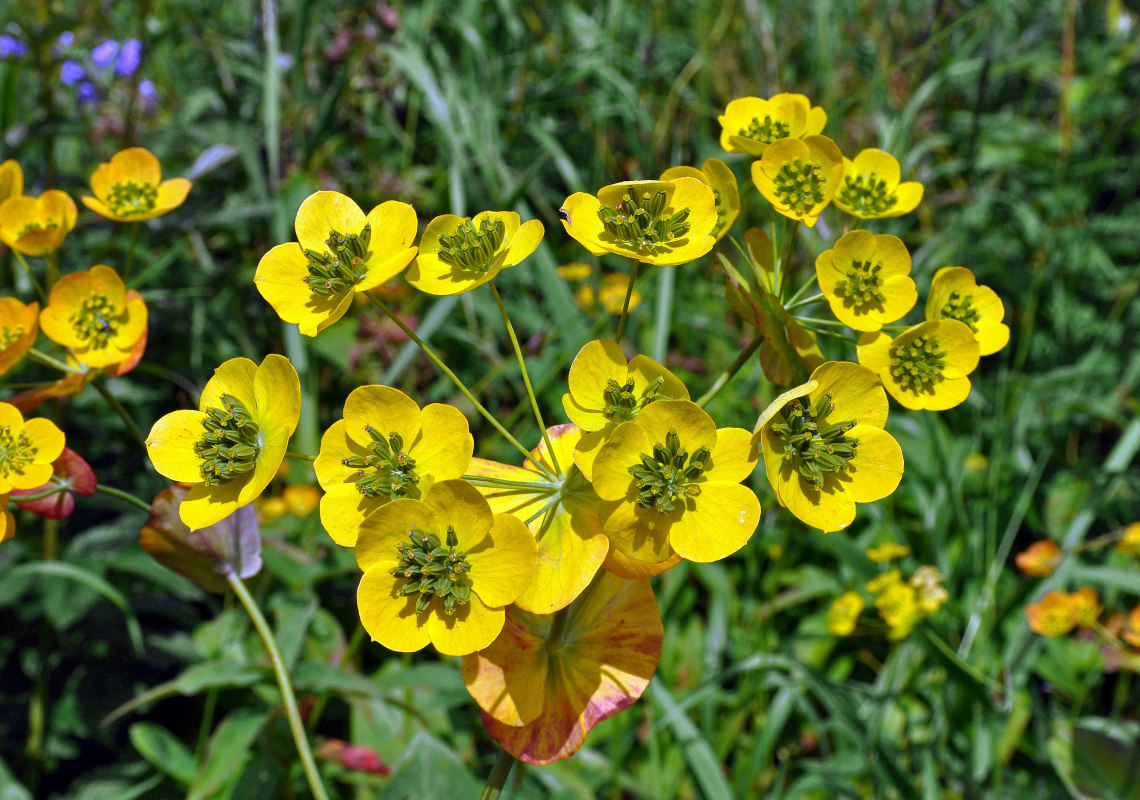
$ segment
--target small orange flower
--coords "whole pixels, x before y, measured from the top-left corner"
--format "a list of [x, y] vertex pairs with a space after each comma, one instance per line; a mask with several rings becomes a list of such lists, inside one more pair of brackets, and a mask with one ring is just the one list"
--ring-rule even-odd
[[116, 271], [104, 265], [96, 265], [87, 271], [67, 274], [52, 287], [48, 306], [40, 313], [40, 323], [45, 335], [59, 344], [71, 348], [77, 360], [90, 367], [104, 367], [127, 360], [147, 326], [147, 308], [140, 295], [129, 299], [122, 280]]
[[1031, 630], [1041, 635], [1053, 638], [1068, 634], [1077, 625], [1076, 606], [1071, 595], [1060, 591], [1051, 591], [1043, 596], [1037, 603], [1030, 604], [1026, 609], [1026, 617]]
[[23, 415], [15, 406], [0, 402], [0, 493], [6, 497], [14, 489], [30, 489], [42, 486], [50, 480], [53, 474], [53, 462], [64, 452], [65, 436], [54, 423], [44, 418], [36, 418], [25, 421]]
[[81, 198], [85, 206], [106, 218], [121, 222], [137, 222], [163, 215], [183, 204], [192, 184], [186, 178], [161, 179], [161, 167], [156, 157], [146, 149], [135, 147], [116, 153], [108, 163], [101, 164], [91, 176], [91, 187], [95, 197], [85, 196]]
[[1062, 559], [1061, 551], [1054, 541], [1046, 539], [1033, 542], [1025, 551], [1017, 554], [1015, 561], [1019, 569], [1028, 575], [1036, 577], [1048, 577], [1060, 563]]
[[0, 240], [13, 249], [27, 256], [43, 256], [58, 249], [66, 236], [74, 228], [78, 209], [70, 196], [60, 190], [50, 189], [35, 198], [24, 196], [14, 196], [0, 203]]
[[12, 297], [0, 298], [0, 375], [6, 374], [21, 361], [35, 342], [38, 332], [39, 303], [34, 302], [27, 305]]
[[1082, 586], [1077, 591], [1070, 594], [1070, 598], [1074, 611], [1074, 617], [1078, 626], [1082, 627], [1090, 627], [1095, 624], [1102, 610], [1097, 593], [1092, 587]]

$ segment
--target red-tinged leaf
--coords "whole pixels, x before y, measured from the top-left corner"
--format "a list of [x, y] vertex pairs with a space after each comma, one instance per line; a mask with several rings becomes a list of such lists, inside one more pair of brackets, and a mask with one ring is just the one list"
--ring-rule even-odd
[[317, 754], [321, 758], [328, 761], [334, 761], [351, 770], [387, 776], [392, 773], [391, 767], [385, 763], [375, 751], [367, 747], [349, 744], [339, 739], [330, 739], [321, 746]]

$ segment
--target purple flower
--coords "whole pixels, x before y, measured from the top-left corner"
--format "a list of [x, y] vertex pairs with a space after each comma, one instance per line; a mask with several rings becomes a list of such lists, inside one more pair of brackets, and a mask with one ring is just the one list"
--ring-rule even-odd
[[57, 41], [57, 46], [60, 48], [68, 48], [74, 43], [74, 34], [70, 31], [65, 31], [58, 36]]
[[119, 52], [119, 44], [114, 40], [107, 40], [92, 50], [91, 55], [92, 60], [98, 67], [103, 68], [109, 67], [114, 63]]
[[61, 66], [60, 76], [63, 84], [69, 86], [74, 85], [85, 78], [85, 69], [78, 63], [70, 59], [64, 61]]
[[82, 103], [95, 103], [99, 98], [98, 90], [90, 81], [84, 81], [78, 86], [77, 94], [78, 100]]
[[19, 40], [7, 34], [0, 34], [0, 59], [6, 59], [12, 57], [21, 57], [27, 54], [27, 46]]
[[141, 43], [135, 39], [130, 39], [123, 43], [115, 69], [116, 73], [120, 75], [127, 76], [133, 74], [140, 64], [141, 56]]
[[152, 81], [147, 79], [140, 82], [138, 86], [138, 95], [149, 100], [153, 100], [157, 98], [156, 88]]

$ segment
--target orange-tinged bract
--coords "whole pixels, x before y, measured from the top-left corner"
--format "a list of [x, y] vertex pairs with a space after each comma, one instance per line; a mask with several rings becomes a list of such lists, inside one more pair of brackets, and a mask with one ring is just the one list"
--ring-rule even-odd
[[194, 484], [179, 506], [179, 517], [192, 531], [212, 525], [257, 498], [275, 476], [299, 419], [301, 395], [298, 375], [289, 360], [279, 355], [269, 355], [258, 365], [246, 358], [230, 359], [218, 367], [201, 394], [199, 411], [183, 410], [167, 414], [155, 423], [145, 443], [156, 471], [172, 480]]
[[788, 93], [779, 93], [768, 99], [753, 97], [737, 98], [730, 102], [718, 120], [722, 127], [720, 138], [721, 147], [731, 153], [742, 152], [757, 158], [761, 157], [770, 145], [781, 139], [790, 138], [801, 138], [821, 133], [827, 121], [826, 111], [819, 107], [812, 107], [808, 98], [802, 94]]
[[854, 160], [844, 158], [843, 180], [835, 196], [835, 204], [842, 210], [862, 219], [873, 219], [902, 216], [914, 210], [921, 201], [924, 193], [923, 184], [916, 182], [900, 182], [901, 171], [897, 159], [884, 151], [872, 148], [860, 152]]
[[544, 227], [538, 219], [521, 223], [519, 214], [509, 211], [500, 212], [484, 211], [469, 219], [450, 214], [437, 217], [428, 224], [421, 239], [418, 253], [406, 276], [407, 281], [419, 290], [436, 295], [448, 295], [466, 292], [492, 280], [502, 270], [519, 264], [536, 250], [544, 235]]
[[320, 452], [314, 464], [318, 481], [325, 492], [320, 501], [321, 521], [329, 535], [337, 544], [350, 547], [355, 544], [359, 527], [366, 517], [390, 501], [402, 498], [420, 499], [435, 482], [462, 477], [471, 460], [474, 444], [466, 418], [455, 407], [432, 403], [422, 409], [404, 393], [391, 387], [370, 385], [357, 388], [348, 397], [344, 406], [344, 418], [331, 426], [322, 437]]
[[510, 514], [495, 514], [474, 486], [460, 479], [434, 483], [421, 500], [396, 499], [369, 516], [360, 527], [354, 554], [363, 574], [356, 594], [362, 624], [373, 640], [392, 650], [407, 652], [421, 649], [429, 643], [446, 655], [466, 655], [491, 645], [503, 628], [506, 606], [515, 601], [533, 579], [536, 559], [535, 540], [522, 522]]
[[713, 190], [700, 180], [689, 176], [667, 181], [629, 181], [602, 187], [596, 197], [579, 191], [567, 198], [561, 210], [567, 217], [561, 222], [568, 233], [594, 255], [614, 254], [656, 265], [677, 265], [687, 263], [708, 253], [717, 241], [712, 234], [717, 224], [717, 211]]
[[717, 218], [712, 234], [718, 242], [725, 236], [740, 213], [740, 199], [738, 185], [735, 175], [723, 161], [713, 158], [706, 160], [700, 169], [694, 167], [680, 166], [667, 169], [661, 176], [662, 182], [683, 177], [695, 178], [706, 184], [713, 192]]
[[813, 372], [809, 383], [816, 386], [803, 396], [783, 402], [779, 410], [766, 419], [753, 438], [759, 441], [768, 478], [780, 503], [806, 524], [828, 532], [844, 529], [854, 520], [856, 502], [871, 502], [891, 494], [900, 482], [903, 470], [903, 453], [894, 438], [883, 429], [888, 414], [888, 398], [879, 380], [870, 370], [849, 362], [826, 362]]
[[147, 327], [147, 307], [137, 292], [129, 297], [121, 278], [115, 270], [103, 265], [95, 265], [89, 271], [66, 274], [52, 288], [48, 304], [40, 314], [40, 325], [45, 335], [57, 343], [70, 348], [77, 361], [90, 367], [105, 367], [128, 360]]
[[787, 138], [778, 140], [765, 149], [763, 156], [752, 164], [751, 176], [757, 188], [779, 214], [800, 221], [810, 227], [814, 226], [822, 210], [832, 201], [843, 174], [843, 160], [841, 152], [832, 140], [823, 136], [809, 136], [803, 139]]
[[925, 315], [928, 320], [945, 319], [958, 320], [968, 326], [978, 344], [980, 356], [991, 355], [1003, 349], [1009, 341], [1010, 329], [1003, 323], [1004, 309], [1002, 301], [990, 287], [978, 285], [972, 271], [963, 267], [944, 267], [936, 271], [925, 308]]
[[134, 147], [116, 153], [109, 162], [100, 164], [91, 177], [91, 188], [95, 197], [85, 196], [80, 199], [88, 208], [106, 218], [121, 222], [136, 222], [161, 216], [178, 207], [184, 202], [192, 185], [185, 177], [162, 180], [160, 163], [154, 155], [144, 148]]
[[25, 421], [21, 411], [11, 404], [0, 402], [0, 495], [7, 495], [14, 489], [30, 489], [41, 486], [49, 481], [53, 473], [53, 463], [63, 451], [65, 442], [64, 434], [53, 422], [44, 418], [35, 418]]
[[965, 324], [953, 319], [926, 321], [911, 327], [894, 339], [881, 331], [866, 333], [860, 338], [857, 350], [859, 363], [875, 372], [888, 392], [901, 404], [909, 409], [945, 410], [963, 403], [970, 393], [969, 375], [979, 362], [979, 349], [972, 333]]
[[417, 218], [411, 204], [390, 200], [377, 206], [366, 216], [358, 205], [345, 195], [331, 191], [319, 191], [306, 198], [298, 209], [295, 226], [298, 242], [277, 245], [262, 257], [253, 279], [258, 291], [284, 321], [297, 323], [302, 334], [312, 337], [341, 318], [351, 305], [356, 293], [371, 290], [403, 271], [416, 255]]
[[0, 203], [0, 241], [22, 254], [30, 256], [43, 256], [58, 249], [66, 236], [74, 228], [77, 215], [77, 207], [70, 196], [60, 190], [50, 189], [35, 198], [24, 196], [12, 196]]
[[837, 319], [857, 331], [878, 331], [883, 325], [896, 321], [908, 313], [918, 299], [915, 284], [910, 276], [911, 257], [902, 241], [894, 236], [884, 234], [876, 235], [864, 230], [855, 230], [845, 234], [836, 243], [833, 249], [823, 252], [816, 260], [816, 273], [820, 287]]
[[34, 345], [38, 332], [39, 303], [35, 302], [26, 305], [12, 297], [2, 297], [0, 301], [0, 375], [4, 375], [20, 363], [30, 348]]

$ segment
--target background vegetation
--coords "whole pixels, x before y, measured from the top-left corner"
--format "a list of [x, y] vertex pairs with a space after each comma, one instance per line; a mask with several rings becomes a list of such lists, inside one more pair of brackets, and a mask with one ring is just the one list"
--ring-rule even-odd
[[[307, 403], [295, 449], [312, 452], [351, 389], [366, 382], [399, 386], [421, 402], [463, 399], [395, 328], [367, 307], [310, 342], [285, 329], [251, 284], [259, 257], [291, 236], [294, 210], [311, 190], [337, 188], [367, 207], [390, 198], [414, 203], [420, 218], [510, 208], [543, 221], [548, 235], [535, 257], [500, 278], [548, 416], [557, 412], [569, 361], [592, 332], [612, 330], [610, 314], [577, 306], [556, 265], [593, 259], [562, 232], [557, 209], [568, 194], [721, 156], [716, 116], [733, 97], [800, 90], [829, 112], [827, 132], [848, 155], [875, 145], [896, 154], [927, 192], [919, 211], [888, 226], [910, 246], [920, 287], [943, 265], [967, 265], [1004, 299], [1012, 344], [980, 366], [969, 402], [942, 415], [890, 412], [909, 467], [897, 493], [861, 513], [849, 531], [821, 536], [779, 509], [760, 471], [751, 480], [766, 512], [749, 546], [718, 565], [682, 564], [656, 581], [667, 636], [658, 675], [639, 704], [594, 729], [578, 756], [546, 768], [518, 769], [510, 798], [1136, 797], [1138, 781], [1098, 775], [1135, 768], [1139, 705], [1134, 677], [1107, 664], [1093, 641], [1030, 634], [1023, 608], [1047, 589], [1093, 585], [1108, 611], [1126, 611], [1140, 602], [1138, 561], [1103, 550], [1071, 556], [1045, 581], [1019, 574], [1011, 557], [1033, 540], [1052, 537], [1066, 551], [1139, 518], [1140, 380], [1140, 167], [1140, 9], [1113, 1], [727, 0], [723, 3], [309, 2], [166, 0], [88, 3], [17, 0], [0, 13], [4, 33], [29, 44], [29, 54], [0, 60], [0, 149], [23, 166], [31, 191], [53, 186], [81, 196], [96, 165], [130, 143], [154, 150], [168, 173], [196, 181], [186, 206], [144, 227], [133, 285], [143, 291], [152, 315], [146, 362], [109, 387], [145, 429], [164, 412], [189, 405], [221, 360], [282, 351], [300, 370]], [[37, 519], [23, 514], [19, 536], [0, 547], [0, 794], [2, 798], [304, 797], [285, 721], [273, 714], [276, 689], [241, 609], [156, 565], [136, 544], [144, 515], [96, 495], [63, 525], [63, 561], [102, 579], [84, 583], [20, 569], [38, 559]], [[331, 791], [339, 798], [472, 797], [495, 756], [455, 666], [429, 652], [401, 658], [360, 639], [352, 555], [331, 545], [314, 512], [265, 527], [265, 570], [250, 585], [269, 612], [301, 695]], [[708, 258], [675, 270], [652, 270], [627, 333], [643, 351], [668, 360], [700, 392], [750, 337], [723, 302], [723, 282]], [[488, 297], [426, 298], [393, 288], [392, 299], [524, 442], [537, 439], [511, 352]], [[840, 639], [826, 633], [827, 603], [875, 574], [862, 549], [890, 538], [912, 545], [911, 565], [933, 563], [946, 575], [951, 601], [903, 642], [889, 644], [882, 629]], [[58, 411], [67, 435], [104, 481], [150, 499], [164, 484], [101, 396], [87, 391]], [[64, 271], [125, 260], [126, 239], [86, 212], [62, 253]], [[756, 365], [742, 372], [709, 407], [719, 424], [748, 426], [775, 393]], [[117, 77], [90, 64], [91, 48], [131, 37], [143, 42], [139, 71]], [[63, 84], [50, 41], [74, 33], [68, 56], [87, 66], [97, 98]], [[338, 739], [375, 750], [393, 775], [353, 768], [334, 756]], [[512, 459], [476, 416], [476, 455]], [[743, 160], [735, 161], [748, 219], [763, 220]], [[825, 215], [808, 243], [833, 242], [842, 220]], [[27, 299], [32, 291], [6, 254], [8, 292]], [[43, 752], [25, 752], [33, 726], [43, 725]], [[298, 465], [287, 482], [312, 481]]]

